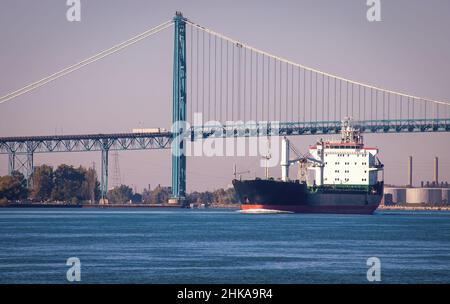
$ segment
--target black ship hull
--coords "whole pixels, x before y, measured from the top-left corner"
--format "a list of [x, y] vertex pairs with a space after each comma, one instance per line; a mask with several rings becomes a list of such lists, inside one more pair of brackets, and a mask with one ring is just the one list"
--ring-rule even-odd
[[297, 182], [287, 182], [271, 180], [261, 180], [260, 179], [243, 181], [237, 180], [233, 180], [233, 185], [241, 203], [241, 209], [245, 210], [254, 209], [264, 209], [293, 212], [298, 213], [322, 213], [345, 214], [373, 214], [381, 202], [383, 190], [383, 183], [381, 182], [373, 186], [349, 187], [308, 187], [306, 184]]

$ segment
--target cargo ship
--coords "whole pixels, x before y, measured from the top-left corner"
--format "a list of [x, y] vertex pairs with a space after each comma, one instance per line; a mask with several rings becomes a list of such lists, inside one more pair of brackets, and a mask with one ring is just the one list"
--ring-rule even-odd
[[[309, 153], [305, 155], [300, 155], [285, 136], [282, 140], [281, 153], [281, 179], [269, 178], [267, 173], [265, 179], [259, 178], [252, 180], [233, 179], [233, 185], [241, 204], [241, 210], [250, 213], [262, 210], [301, 213], [363, 214], [373, 214], [382, 201], [384, 183], [383, 178], [383, 165], [377, 157], [378, 149], [364, 146], [363, 139], [359, 128], [355, 128], [351, 119], [347, 119], [342, 122], [341, 139], [328, 141], [319, 140], [315, 145], [309, 148]], [[298, 177], [294, 179], [289, 179], [289, 169], [291, 165], [298, 163]], [[298, 157], [290, 159], [291, 149]]]

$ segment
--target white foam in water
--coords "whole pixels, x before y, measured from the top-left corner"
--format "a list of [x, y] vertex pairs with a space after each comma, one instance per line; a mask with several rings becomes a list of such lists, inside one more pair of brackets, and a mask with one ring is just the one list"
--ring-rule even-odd
[[277, 210], [267, 209], [248, 209], [246, 210], [241, 210], [237, 211], [240, 213], [249, 214], [291, 214], [295, 212]]

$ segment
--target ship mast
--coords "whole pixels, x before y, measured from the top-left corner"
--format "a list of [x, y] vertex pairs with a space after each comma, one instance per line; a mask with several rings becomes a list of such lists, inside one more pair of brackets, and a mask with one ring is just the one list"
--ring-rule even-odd
[[265, 179], [268, 180], [269, 178], [269, 171], [268, 162], [271, 158], [271, 143], [269, 139], [269, 137], [267, 137], [267, 154], [264, 156], [263, 157], [265, 160]]
[[342, 121], [341, 132], [341, 142], [344, 143], [350, 143], [363, 144], [363, 137], [359, 128], [355, 128], [354, 123], [354, 122], [351, 118], [347, 117]]

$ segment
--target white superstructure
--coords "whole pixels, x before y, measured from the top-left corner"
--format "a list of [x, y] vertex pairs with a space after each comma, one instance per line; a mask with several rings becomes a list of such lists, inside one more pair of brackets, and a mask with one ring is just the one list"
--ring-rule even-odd
[[314, 160], [308, 168], [308, 184], [320, 186], [323, 185], [347, 185], [351, 186], [362, 185], [375, 185], [378, 181], [378, 172], [383, 170], [383, 166], [377, 158], [378, 148], [364, 147], [363, 138], [359, 130], [353, 127], [351, 120], [348, 119], [342, 122], [341, 139], [336, 141], [325, 141], [321, 140], [314, 146], [310, 147], [309, 152]]

